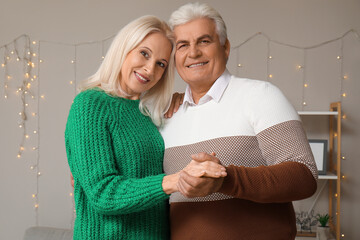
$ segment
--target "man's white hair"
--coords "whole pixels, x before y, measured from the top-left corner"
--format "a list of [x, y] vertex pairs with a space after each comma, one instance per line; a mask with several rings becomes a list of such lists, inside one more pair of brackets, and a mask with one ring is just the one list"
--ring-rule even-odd
[[201, 3], [195, 2], [197, 3], [189, 3], [182, 6], [171, 14], [169, 21], [169, 25], [173, 31], [176, 26], [184, 24], [196, 19], [203, 18], [208, 18], [214, 21], [221, 45], [224, 45], [227, 39], [227, 31], [225, 23], [220, 14], [212, 7], [205, 3]]

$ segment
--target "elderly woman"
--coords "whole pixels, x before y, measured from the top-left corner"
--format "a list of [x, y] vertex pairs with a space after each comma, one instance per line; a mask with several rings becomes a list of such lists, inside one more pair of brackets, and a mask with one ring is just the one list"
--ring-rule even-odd
[[[163, 116], [169, 105], [171, 99], [173, 82], [173, 45], [172, 34], [167, 24], [153, 16], [145, 16], [131, 22], [118, 33], [108, 51], [103, 62], [97, 72], [82, 84], [80, 93], [75, 98], [69, 113], [65, 134], [66, 148], [69, 166], [74, 178], [74, 188], [76, 208], [76, 217], [74, 229], [74, 239], [164, 239], [169, 238], [167, 208], [167, 201], [170, 194], [177, 191], [178, 173], [166, 176], [163, 171], [164, 142], [156, 127], [163, 125]], [[195, 176], [224, 177], [224, 168], [217, 163], [209, 162], [205, 164], [192, 161], [185, 169]]]

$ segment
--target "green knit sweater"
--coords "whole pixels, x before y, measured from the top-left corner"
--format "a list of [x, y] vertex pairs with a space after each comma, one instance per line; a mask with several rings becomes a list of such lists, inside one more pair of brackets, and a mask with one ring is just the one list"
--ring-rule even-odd
[[167, 203], [168, 195], [162, 191], [164, 142], [156, 127], [149, 117], [144, 116], [139, 110], [139, 100], [131, 100], [110, 96], [100, 89], [96, 88], [82, 92], [76, 96], [70, 110], [65, 132], [65, 140], [68, 162], [75, 181], [74, 191], [76, 210], [76, 217], [74, 229], [74, 239], [96, 240], [101, 239], [107, 240], [116, 239], [168, 239], [168, 218]]

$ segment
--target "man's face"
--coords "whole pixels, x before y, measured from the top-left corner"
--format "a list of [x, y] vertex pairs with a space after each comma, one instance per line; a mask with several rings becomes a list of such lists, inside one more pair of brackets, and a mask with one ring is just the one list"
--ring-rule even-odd
[[216, 26], [212, 19], [205, 18], [199, 18], [182, 25], [176, 26], [174, 30], [176, 45], [175, 61], [177, 70], [182, 79], [192, 87], [205, 86], [209, 88], [214, 82], [224, 71], [226, 67], [226, 63], [229, 53], [230, 45], [227, 39], [224, 46], [221, 46], [218, 35], [216, 32]]

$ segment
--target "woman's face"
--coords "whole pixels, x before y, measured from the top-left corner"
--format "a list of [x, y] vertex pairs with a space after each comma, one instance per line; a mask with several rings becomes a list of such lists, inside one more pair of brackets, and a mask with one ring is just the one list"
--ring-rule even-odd
[[141, 43], [137, 47], [130, 51], [126, 57], [120, 72], [120, 83], [121, 87], [126, 93], [130, 95], [129, 99], [139, 99], [141, 93], [150, 89], [161, 79], [168, 65], [170, 58], [172, 47], [170, 42], [164, 34], [156, 32], [147, 35]]

